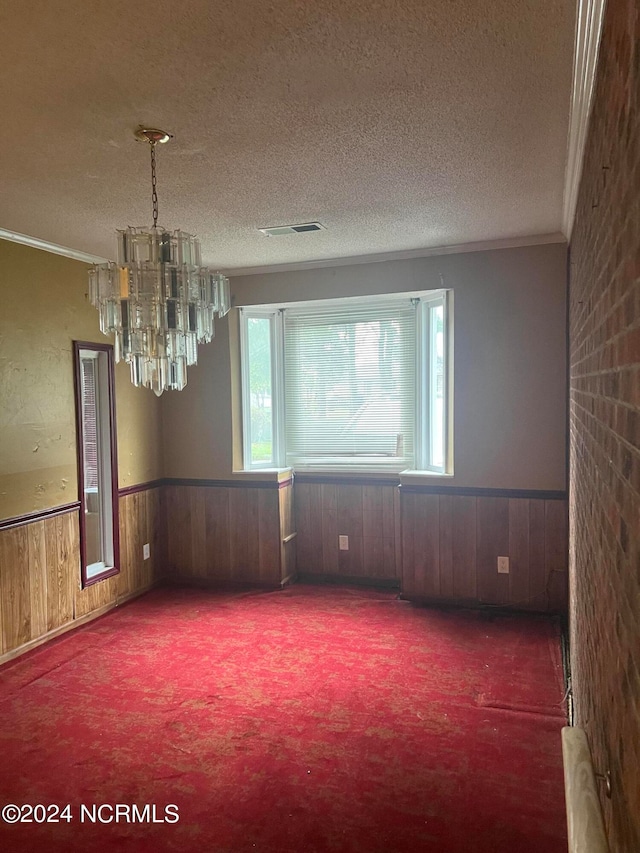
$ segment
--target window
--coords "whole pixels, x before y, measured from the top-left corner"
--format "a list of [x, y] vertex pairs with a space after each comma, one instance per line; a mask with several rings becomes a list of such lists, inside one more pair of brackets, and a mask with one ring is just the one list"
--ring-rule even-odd
[[409, 468], [445, 473], [447, 458], [447, 291], [428, 292], [382, 297], [334, 299], [294, 304], [241, 309], [241, 349], [243, 392], [244, 468], [289, 466], [299, 470], [347, 470], [399, 471]]
[[279, 370], [276, 343], [279, 336], [276, 332], [280, 327], [278, 314], [253, 312], [244, 318], [242, 338], [244, 371], [243, 382], [245, 386], [244, 397], [248, 404], [246, 410], [251, 414], [244, 422], [244, 450], [245, 468], [271, 467], [280, 456], [277, 446], [277, 434], [280, 426], [273, 391], [279, 384], [274, 374]]
[[113, 348], [109, 345], [74, 342], [74, 354], [78, 448], [78, 472], [80, 499], [80, 530], [82, 565], [82, 584], [85, 586], [117, 573], [118, 536], [117, 474], [113, 374]]

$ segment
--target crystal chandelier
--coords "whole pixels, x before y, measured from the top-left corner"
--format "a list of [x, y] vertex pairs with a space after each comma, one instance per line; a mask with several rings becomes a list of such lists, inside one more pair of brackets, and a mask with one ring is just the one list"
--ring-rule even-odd
[[135, 133], [136, 139], [150, 143], [153, 221], [153, 227], [132, 227], [117, 231], [118, 260], [91, 267], [89, 274], [89, 300], [98, 309], [101, 332], [115, 335], [115, 361], [126, 360], [130, 365], [132, 384], [150, 387], [159, 397], [165, 389], [181, 390], [187, 384], [187, 366], [197, 364], [197, 344], [210, 342], [214, 335], [214, 315], [224, 316], [230, 309], [229, 282], [226, 277], [201, 266], [200, 242], [196, 237], [178, 230], [171, 232], [158, 225], [158, 201], [156, 185], [156, 145], [169, 141], [170, 135], [160, 130], [140, 128]]

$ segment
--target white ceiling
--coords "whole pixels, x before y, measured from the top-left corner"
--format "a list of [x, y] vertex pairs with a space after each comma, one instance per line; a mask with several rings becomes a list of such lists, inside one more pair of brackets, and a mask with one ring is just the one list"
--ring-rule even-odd
[[[176, 138], [158, 150], [160, 223], [199, 234], [206, 263], [228, 269], [410, 250], [553, 233], [561, 230], [576, 0], [194, 0], [65, 0], [11, 0], [0, 5], [0, 104], [0, 227], [100, 256], [113, 257], [115, 228], [151, 222], [148, 147], [132, 139], [138, 124], [165, 128]], [[257, 228], [318, 220], [327, 228], [315, 234], [268, 238]]]

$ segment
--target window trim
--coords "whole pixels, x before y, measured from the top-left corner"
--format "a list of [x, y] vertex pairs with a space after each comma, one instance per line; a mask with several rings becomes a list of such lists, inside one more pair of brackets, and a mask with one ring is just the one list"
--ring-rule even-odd
[[[78, 498], [80, 505], [79, 524], [81, 568], [81, 586], [85, 588], [120, 573], [118, 476], [116, 420], [115, 403], [115, 366], [113, 345], [107, 344], [73, 340], [74, 384], [76, 422], [76, 446], [78, 489]], [[109, 448], [111, 460], [111, 513], [114, 565], [107, 567], [102, 571], [90, 577], [87, 576], [87, 561], [86, 552], [87, 536], [85, 518], [86, 502], [84, 486], [85, 476], [84, 453], [84, 431], [82, 413], [82, 393], [81, 354], [82, 350], [106, 354], [109, 434]]]
[[[431, 290], [389, 293], [355, 297], [351, 296], [239, 307], [242, 420], [242, 449], [243, 471], [290, 468], [286, 459], [285, 436], [284, 337], [284, 315], [287, 308], [306, 308], [313, 304], [321, 310], [322, 303], [342, 303], [346, 305], [360, 303], [365, 299], [383, 302], [405, 298], [417, 301], [416, 312], [416, 453], [412, 467], [391, 471], [391, 459], [386, 464], [379, 460], [370, 465], [339, 465], [328, 460], [325, 465], [299, 465], [296, 469], [303, 473], [367, 474], [371, 473], [400, 474], [404, 470], [416, 471], [428, 476], [453, 476], [450, 422], [453, 391], [450, 368], [450, 349], [453, 345], [450, 290], [446, 288], [436, 288]], [[253, 318], [270, 318], [272, 400], [276, 402], [272, 409], [272, 455], [270, 462], [251, 464], [251, 436], [249, 380], [250, 371], [248, 355], [247, 320]], [[441, 466], [431, 465], [431, 429], [430, 402], [432, 377], [431, 356], [430, 308], [442, 305], [445, 341], [443, 352], [443, 461]]]
[[[283, 360], [283, 355], [281, 342], [282, 312], [275, 309], [264, 310], [259, 307], [255, 310], [240, 308], [240, 344], [242, 404], [243, 468], [247, 470], [263, 470], [277, 467], [284, 451], [281, 425], [284, 425], [284, 403], [281, 391], [281, 379]], [[248, 327], [248, 319], [268, 319], [270, 324], [270, 352], [272, 408], [271, 412], [272, 446], [271, 459], [263, 463], [253, 464], [251, 458], [252, 437], [251, 432], [251, 407]]]
[[[417, 388], [416, 395], [416, 434], [419, 438], [418, 445], [419, 452], [416, 456], [417, 470], [440, 476], [448, 474], [449, 444], [449, 400], [452, 390], [449, 384], [449, 338], [450, 334], [448, 290], [440, 290], [420, 298], [416, 319], [417, 323], [417, 358], [423, 365], [422, 372], [419, 363], [416, 373]], [[443, 325], [445, 337], [443, 351], [443, 415], [442, 422], [443, 448], [443, 462], [441, 466], [434, 465], [431, 460], [433, 421], [431, 405], [433, 401], [433, 349], [435, 343], [430, 326], [431, 320], [431, 310], [440, 306], [443, 310]]]

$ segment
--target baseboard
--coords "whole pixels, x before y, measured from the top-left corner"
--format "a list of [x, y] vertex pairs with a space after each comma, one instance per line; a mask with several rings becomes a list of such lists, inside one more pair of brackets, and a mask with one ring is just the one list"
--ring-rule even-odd
[[35, 649], [40, 646], [68, 632], [84, 625], [104, 615], [110, 611], [126, 603], [147, 593], [162, 584], [160, 580], [152, 584], [118, 599], [93, 611], [54, 629], [41, 636], [30, 641], [0, 656], [0, 666]]
[[476, 599], [459, 599], [413, 595], [402, 592], [399, 597], [404, 600], [416, 605], [447, 609], [470, 609], [479, 611], [484, 613], [507, 614], [520, 613], [535, 616], [558, 617], [558, 612], [542, 608], [528, 607], [506, 604], [496, 604], [480, 602]]
[[286, 581], [270, 583], [255, 581], [230, 580], [211, 578], [173, 577], [164, 577], [163, 585], [173, 587], [208, 589], [228, 592], [253, 590], [261, 590], [270, 591], [279, 590]]
[[379, 578], [355, 576], [332, 575], [308, 573], [298, 573], [297, 578], [297, 582], [302, 583], [340, 585], [373, 587], [400, 590], [400, 580], [396, 578]]
[[562, 661], [565, 690], [567, 701], [567, 711], [568, 721], [570, 726], [574, 726], [574, 709], [572, 683], [571, 669], [570, 638], [568, 620], [566, 617], [560, 620], [561, 632], [561, 643]]

